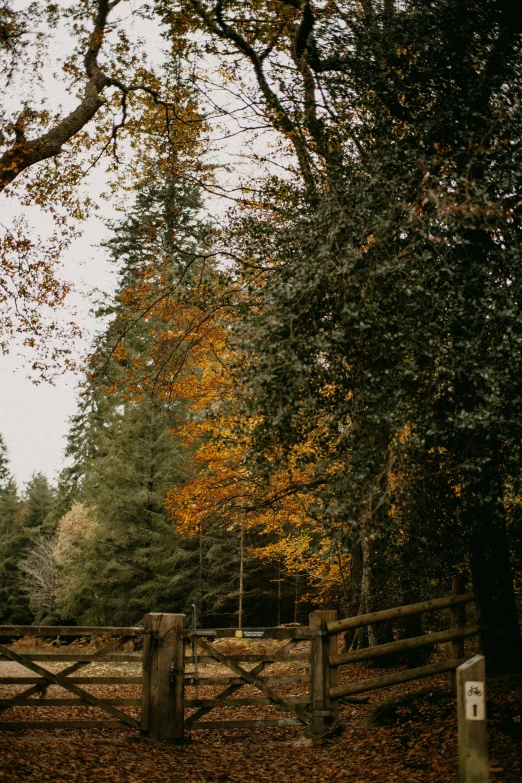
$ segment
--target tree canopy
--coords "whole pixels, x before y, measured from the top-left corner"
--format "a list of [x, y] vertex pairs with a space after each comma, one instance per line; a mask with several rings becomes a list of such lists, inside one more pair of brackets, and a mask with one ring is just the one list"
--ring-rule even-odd
[[[120, 288], [111, 306], [112, 323], [94, 347], [87, 371], [88, 436], [75, 469], [80, 492], [110, 510], [95, 534], [115, 545], [107, 578], [112, 585], [135, 568], [146, 525], [130, 538], [134, 517], [161, 519], [157, 558], [176, 571], [166, 542], [168, 525], [193, 538], [227, 527], [242, 542], [250, 535], [249, 556], [297, 578], [306, 572], [311, 600], [334, 600], [354, 614], [447, 588], [453, 573], [468, 574], [478, 600], [483, 645], [492, 671], [521, 668], [522, 646], [513, 586], [520, 581], [521, 363], [522, 324], [520, 283], [522, 12], [502, 0], [474, 4], [457, 0], [356, 1], [272, 0], [159, 0], [136, 7], [145, 32], [143, 41], [133, 38], [121, 13], [124, 3], [98, 1], [59, 7], [46, 3], [46, 40], [67, 23], [78, 46], [65, 67], [72, 89], [82, 91], [69, 115], [29, 107], [8, 116], [4, 138], [4, 184], [24, 181], [27, 198], [59, 204], [73, 215], [81, 169], [105, 151], [114, 188], [134, 186], [138, 195], [106, 246], [122, 263]], [[44, 56], [25, 41], [37, 4], [22, 13], [3, 6], [4, 50], [13, 74], [24, 59]], [[153, 496], [122, 494], [127, 481], [146, 487], [144, 450], [160, 450], [166, 442], [171, 457], [162, 462], [162, 493], [149, 458]], [[163, 62], [143, 59], [151, 42], [149, 21], [161, 29]], [[126, 526], [126, 555], [118, 539], [121, 522]], [[149, 575], [131, 578], [145, 590]], [[104, 557], [94, 543], [93, 564]]]

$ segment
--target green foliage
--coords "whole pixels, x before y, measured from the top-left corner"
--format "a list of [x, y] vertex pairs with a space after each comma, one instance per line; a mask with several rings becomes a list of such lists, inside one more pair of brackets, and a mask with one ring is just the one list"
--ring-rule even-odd
[[[185, 580], [190, 584], [194, 568], [190, 552], [180, 541], [163, 508], [166, 490], [183, 482], [191, 470], [190, 450], [182, 448], [180, 441], [171, 431], [180, 426], [185, 416], [183, 400], [166, 402], [147, 393], [129, 395], [125, 383], [127, 367], [149, 349], [154, 323], [127, 305], [126, 293], [140, 283], [144, 270], [158, 268], [158, 275], [168, 265], [173, 279], [176, 265], [185, 263], [199, 225], [194, 215], [200, 205], [194, 190], [187, 192], [182, 186], [154, 184], [137, 192], [135, 205], [120, 223], [112, 225], [113, 236], [106, 244], [112, 260], [119, 265], [119, 289], [115, 302], [104, 309], [102, 314], [113, 313], [117, 316], [96, 342], [88, 378], [70, 432], [67, 452], [72, 461], [62, 476], [63, 496], [79, 500], [92, 511], [97, 523], [94, 534], [76, 544], [77, 553], [65, 570], [59, 606], [60, 615], [74, 620], [104, 624], [138, 622], [146, 611], [179, 611], [179, 604], [191, 590], [180, 584]], [[125, 355], [121, 359], [116, 349], [122, 339], [125, 344]], [[129, 332], [127, 318], [134, 323]]]
[[104, 415], [100, 422], [91, 422], [87, 433], [97, 452], [84, 467], [85, 475], [80, 492], [81, 500], [93, 510], [98, 524], [92, 537], [78, 545], [77, 574], [75, 581], [69, 574], [68, 583], [71, 592], [63, 598], [61, 612], [65, 616], [102, 624], [135, 622], [153, 605], [157, 608], [163, 606], [167, 595], [169, 607], [173, 612], [173, 584], [177, 582], [178, 539], [163, 510], [165, 488], [181, 481], [185, 467], [181, 463], [185, 455], [169, 431], [178, 421], [176, 408], [149, 401], [120, 403], [112, 398], [103, 400]]
[[29, 528], [36, 528], [45, 526], [48, 521], [49, 516], [53, 510], [55, 502], [55, 490], [50, 484], [46, 476], [42, 473], [34, 473], [24, 487], [23, 499], [25, 508], [25, 525]]
[[32, 622], [32, 614], [30, 610], [28, 597], [24, 589], [23, 576], [20, 570], [20, 560], [31, 541], [30, 532], [24, 527], [24, 517], [23, 508], [16, 485], [10, 474], [7, 450], [3, 440], [0, 435], [0, 474], [1, 478], [0, 495], [0, 623], [24, 624]]
[[[455, 0], [411, 0], [396, 10], [368, 3], [362, 11], [352, 3], [315, 25], [303, 51], [312, 81], [322, 89], [324, 112], [314, 126], [307, 107], [306, 78], [286, 81], [286, 97], [308, 131], [307, 150], [319, 170], [313, 189], [270, 181], [255, 209], [235, 225], [236, 251], [250, 260], [243, 277], [252, 295], [237, 330], [237, 388], [243, 391], [244, 414], [257, 422], [251, 459], [252, 467], [267, 477], [301, 452], [316, 498], [315, 513], [326, 529], [344, 529], [344, 544], [349, 545], [352, 528], [359, 529], [362, 541], [374, 540], [372, 560], [385, 553], [397, 561], [397, 577], [411, 574], [424, 589], [447, 578], [452, 569], [470, 566], [484, 626], [500, 628], [519, 639], [510, 569], [510, 546], [520, 552], [521, 538], [506, 539], [506, 496], [508, 488], [519, 485], [522, 435], [521, 352], [522, 339], [520, 221], [522, 170], [521, 19], [495, 0], [471, 7]], [[506, 648], [497, 639], [493, 667]], [[521, 659], [520, 644], [509, 665]], [[255, 286], [262, 268], [265, 285]]]
[[[100, 624], [136, 624], [147, 611], [189, 612], [196, 603], [200, 622], [236, 625], [239, 594], [239, 546], [236, 532], [216, 525], [191, 538], [181, 536], [163, 508], [167, 490], [181, 486], [194, 475], [194, 447], [187, 447], [174, 432], [186, 421], [187, 411], [184, 399], [165, 399], [149, 385], [140, 386], [132, 374], [133, 389], [127, 385], [129, 367], [148, 355], [160, 322], [148, 312], [149, 297], [166, 300], [175, 288], [181, 301], [190, 295], [190, 282], [204, 273], [204, 261], [197, 252], [209, 229], [197, 216], [202, 204], [196, 189], [172, 182], [159, 182], [137, 191], [135, 204], [119, 223], [112, 224], [112, 237], [104, 244], [119, 269], [119, 286], [115, 300], [101, 311], [116, 316], [96, 342], [77, 415], [73, 418], [67, 452], [72, 461], [58, 482], [64, 508], [68, 499], [82, 502], [97, 522], [90, 536], [77, 539], [65, 562], [59, 562], [60, 582], [56, 612], [63, 620]], [[244, 612], [254, 620], [267, 611], [267, 606], [258, 607], [271, 588], [259, 588], [256, 579], [261, 564], [245, 560]], [[148, 286], [143, 301], [136, 295], [145, 280]]]
[[3, 437], [0, 433], [0, 490], [4, 491], [10, 481], [9, 461], [7, 447]]

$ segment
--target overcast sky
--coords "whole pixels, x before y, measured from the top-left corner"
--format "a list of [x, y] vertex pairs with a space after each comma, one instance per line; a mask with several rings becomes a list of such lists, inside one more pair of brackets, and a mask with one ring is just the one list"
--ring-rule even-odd
[[[70, 373], [56, 379], [55, 384], [41, 383], [37, 386], [27, 377], [28, 371], [17, 349], [13, 348], [8, 356], [0, 355], [0, 431], [8, 447], [12, 472], [21, 488], [34, 471], [42, 471], [53, 481], [63, 465], [63, 454], [69, 418], [75, 411], [76, 389], [80, 378]], [[90, 293], [95, 287], [110, 293], [114, 287], [114, 271], [102, 252], [97, 246], [108, 233], [102, 218], [119, 216], [108, 203], [98, 199], [97, 195], [107, 187], [102, 163], [84, 181], [85, 188], [100, 205], [99, 217], [91, 218], [83, 227], [83, 236], [62, 255], [63, 269], [59, 277], [72, 283], [75, 291], [69, 298], [69, 307], [78, 313], [76, 319], [84, 333], [84, 337], [74, 348], [77, 354], [85, 353], [96, 329], [101, 326], [89, 312], [96, 302]], [[76, 105], [76, 98], [65, 91], [60, 72], [60, 61], [69, 55], [76, 43], [63, 26], [53, 31], [49, 64], [42, 70], [43, 91], [49, 98], [52, 111], [56, 111], [60, 104], [64, 113]], [[14, 197], [7, 199], [0, 193], [0, 223], [10, 228], [16, 215], [24, 215], [31, 227], [31, 239], [41, 235], [44, 239], [52, 233], [54, 227], [50, 217], [38, 208], [22, 206]], [[142, 20], [135, 21], [127, 6], [122, 7], [127, 17], [127, 32], [132, 40], [146, 31], [153, 51], [155, 42], [159, 42], [158, 31]], [[20, 90], [26, 87], [25, 82], [4, 97], [16, 107], [20, 101]], [[28, 5], [28, 0], [14, 0], [15, 11]], [[67, 322], [71, 319], [65, 311], [61, 317]]]
[[[8, 356], [0, 356], [0, 430], [8, 447], [12, 472], [21, 487], [35, 471], [41, 471], [54, 480], [63, 465], [63, 453], [69, 418], [75, 411], [76, 388], [80, 378], [71, 373], [57, 378], [54, 385], [45, 382], [36, 385], [27, 377], [28, 372], [23, 359], [14, 349]], [[84, 333], [84, 340], [78, 342], [77, 351], [85, 350], [98, 326], [94, 317], [89, 312], [94, 303], [93, 289], [97, 288], [110, 292], [114, 285], [114, 273], [112, 265], [108, 263], [102, 250], [95, 246], [107, 232], [101, 219], [94, 218], [88, 221], [84, 235], [64, 255], [62, 276], [74, 284], [75, 292], [70, 298], [70, 303], [78, 313], [78, 320]], [[37, 229], [39, 217], [32, 214], [32, 223]], [[0, 202], [0, 208], [5, 215], [6, 206]]]

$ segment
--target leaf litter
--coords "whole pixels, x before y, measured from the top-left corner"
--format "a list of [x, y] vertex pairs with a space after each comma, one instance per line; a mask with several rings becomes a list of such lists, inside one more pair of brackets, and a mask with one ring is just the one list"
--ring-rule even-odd
[[[0, 783], [152, 783], [244, 783], [249, 780], [270, 783], [342, 783], [458, 783], [456, 702], [447, 688], [447, 674], [432, 678], [368, 693], [364, 701], [340, 704], [340, 725], [322, 737], [314, 739], [299, 727], [187, 731], [183, 747], [142, 737], [132, 729], [12, 729], [0, 733]], [[499, 677], [488, 680], [488, 722], [491, 783], [519, 783], [522, 779], [522, 677]], [[110, 718], [94, 707], [15, 707], [3, 712], [1, 720], [54, 720]], [[221, 708], [213, 710], [205, 720], [225, 720], [282, 716], [274, 707], [261, 705], [255, 707]], [[140, 663], [98, 663], [82, 669], [82, 674], [139, 674]], [[100, 697], [125, 698], [140, 696], [140, 686], [128, 685], [106, 686], [87, 686]], [[355, 681], [390, 671], [355, 663], [340, 672], [342, 681]], [[306, 673], [307, 663], [273, 663], [264, 673]], [[302, 695], [308, 691], [308, 684], [286, 683], [277, 687], [280, 693]], [[218, 644], [223, 653], [255, 649], [225, 639]], [[199, 698], [216, 697], [222, 686], [200, 686]], [[261, 693], [248, 684], [234, 694], [234, 699]], [[200, 674], [223, 674], [221, 665], [201, 665]], [[20, 686], [2, 686], [2, 699], [20, 691]], [[48, 698], [65, 695], [63, 690], [54, 685], [47, 690]], [[256, 652], [269, 653], [273, 648], [268, 641], [255, 647]], [[139, 707], [124, 707], [128, 713], [139, 719]], [[195, 688], [186, 688], [186, 698], [195, 698]], [[44, 664], [56, 672], [63, 664]]]

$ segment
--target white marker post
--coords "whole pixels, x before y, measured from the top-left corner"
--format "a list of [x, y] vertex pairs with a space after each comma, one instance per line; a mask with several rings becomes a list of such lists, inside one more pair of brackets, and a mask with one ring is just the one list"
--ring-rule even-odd
[[459, 770], [461, 783], [489, 783], [489, 771], [485, 698], [485, 660], [483, 656], [477, 655], [457, 668], [458, 749], [459, 753]]

